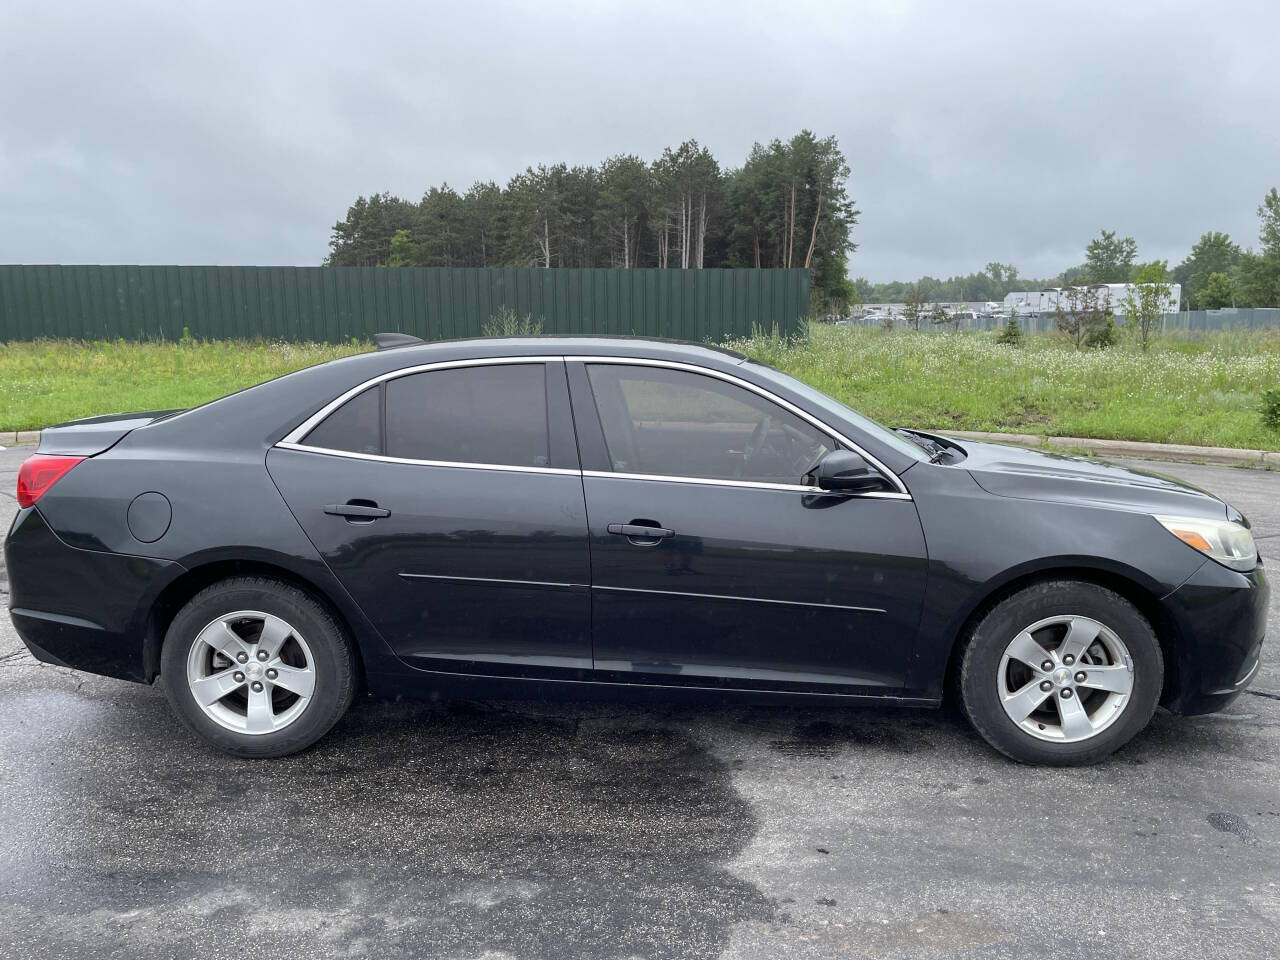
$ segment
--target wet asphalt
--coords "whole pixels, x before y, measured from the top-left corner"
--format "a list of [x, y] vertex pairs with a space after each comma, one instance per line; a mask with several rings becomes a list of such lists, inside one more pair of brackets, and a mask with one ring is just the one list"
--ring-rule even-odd
[[[173, 721], [158, 690], [40, 665], [25, 653], [6, 615], [0, 614], [0, 957], [771, 958], [1280, 957], [1280, 666], [1273, 650], [1249, 693], [1220, 715], [1186, 720], [1159, 713], [1148, 730], [1109, 762], [1084, 770], [1020, 768], [993, 753], [953, 713], [850, 709], [645, 707], [467, 701], [425, 703], [360, 701], [322, 743], [301, 756], [266, 762], [233, 761], [202, 746]], [[1280, 567], [1280, 474], [1217, 467], [1151, 464], [1217, 492], [1250, 515], [1265, 559]], [[30, 450], [0, 451], [0, 531], [9, 526], [17, 464]], [[1273, 596], [1269, 635], [1280, 638], [1280, 596]], [[0, 565], [0, 605], [7, 605], [7, 581]]]

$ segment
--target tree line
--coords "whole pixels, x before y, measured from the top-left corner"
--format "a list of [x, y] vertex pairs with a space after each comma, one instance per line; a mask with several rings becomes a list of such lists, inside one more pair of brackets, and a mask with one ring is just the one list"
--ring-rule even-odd
[[1193, 309], [1213, 309], [1225, 307], [1280, 307], [1280, 192], [1273, 186], [1257, 209], [1260, 225], [1258, 250], [1244, 249], [1225, 233], [1214, 231], [1204, 233], [1188, 255], [1171, 273], [1173, 280], [1183, 285], [1183, 292]]
[[1183, 301], [1192, 309], [1216, 309], [1224, 307], [1280, 307], [1280, 193], [1273, 186], [1257, 209], [1260, 225], [1258, 250], [1245, 249], [1221, 231], [1204, 232], [1184, 260], [1171, 269], [1165, 260], [1140, 262], [1136, 240], [1105, 229], [1086, 246], [1084, 262], [1047, 279], [1022, 279], [1015, 265], [993, 262], [977, 273], [942, 280], [927, 275], [914, 282], [871, 283], [862, 277], [852, 282], [856, 300], [862, 303], [1000, 301], [1011, 291], [1110, 283], [1181, 283]]
[[807, 129], [789, 139], [754, 145], [741, 167], [726, 167], [695, 140], [688, 140], [649, 162], [635, 155], [616, 155], [596, 166], [538, 165], [515, 175], [503, 186], [491, 181], [477, 182], [461, 194], [447, 184], [430, 187], [418, 202], [383, 193], [359, 197], [333, 229], [326, 264], [345, 266], [471, 266], [666, 268], [742, 267], [749, 268], [794, 267], [811, 269], [817, 298], [847, 302], [854, 294], [847, 276], [847, 255], [855, 249], [850, 236], [859, 214], [847, 192], [848, 164], [835, 137], [819, 138]]
[[1016, 266], [993, 261], [988, 263], [981, 271], [962, 276], [941, 279], [926, 275], [915, 281], [896, 281], [881, 283], [872, 283], [864, 278], [858, 278], [852, 282], [856, 303], [903, 303], [914, 300], [923, 303], [972, 301], [1000, 301], [1009, 292], [1026, 289], [1036, 289], [1047, 285], [1047, 281], [1023, 278]]

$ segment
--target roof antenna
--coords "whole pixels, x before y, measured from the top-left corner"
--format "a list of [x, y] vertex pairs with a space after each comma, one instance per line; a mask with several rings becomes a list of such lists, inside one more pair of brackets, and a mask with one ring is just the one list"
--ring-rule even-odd
[[424, 340], [412, 335], [394, 332], [375, 333], [373, 338], [378, 351], [393, 349], [401, 347], [425, 344]]

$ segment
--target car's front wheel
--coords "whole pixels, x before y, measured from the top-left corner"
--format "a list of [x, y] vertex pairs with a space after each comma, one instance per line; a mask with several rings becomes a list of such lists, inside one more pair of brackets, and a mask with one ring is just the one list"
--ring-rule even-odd
[[324, 735], [349, 707], [355, 688], [355, 655], [343, 628], [320, 602], [292, 585], [264, 578], [237, 578], [221, 581], [201, 591], [179, 611], [168, 629], [162, 650], [161, 682], [176, 713], [191, 730], [226, 752], [245, 757], [276, 757], [302, 750]]
[[977, 731], [994, 747], [1019, 762], [1068, 766], [1098, 761], [1121, 747], [1147, 725], [1157, 705], [1163, 682], [1164, 664], [1159, 642], [1149, 622], [1132, 603], [1110, 589], [1087, 582], [1060, 580], [1036, 583], [1008, 597], [990, 609], [970, 634], [960, 662], [959, 689], [962, 708]]

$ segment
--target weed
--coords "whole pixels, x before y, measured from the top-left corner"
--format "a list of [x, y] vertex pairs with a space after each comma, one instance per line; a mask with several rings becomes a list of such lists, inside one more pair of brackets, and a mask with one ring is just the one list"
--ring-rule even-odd
[[520, 337], [542, 335], [543, 323], [541, 318], [535, 320], [530, 313], [520, 318], [513, 309], [504, 305], [491, 315], [482, 328], [483, 335], [489, 337]]

